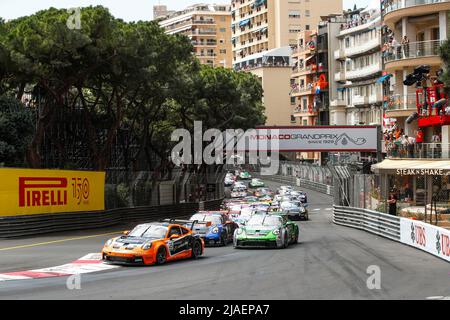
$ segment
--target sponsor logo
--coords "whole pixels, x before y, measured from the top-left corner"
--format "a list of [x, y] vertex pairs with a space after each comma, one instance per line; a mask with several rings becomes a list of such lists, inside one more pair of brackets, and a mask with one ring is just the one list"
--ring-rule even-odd
[[89, 204], [90, 186], [87, 178], [72, 178], [70, 182], [70, 188], [68, 179], [63, 177], [19, 177], [19, 207], [23, 208], [28, 207], [64, 206], [68, 204], [68, 195], [71, 195], [77, 205], [84, 204]]
[[309, 143], [331, 143], [335, 145], [341, 145], [345, 146], [349, 144], [349, 142], [359, 146], [363, 145], [368, 141], [364, 138], [360, 138], [352, 139], [348, 134], [344, 133], [340, 135], [336, 134], [278, 134], [256, 135], [251, 135], [251, 140], [309, 140]]

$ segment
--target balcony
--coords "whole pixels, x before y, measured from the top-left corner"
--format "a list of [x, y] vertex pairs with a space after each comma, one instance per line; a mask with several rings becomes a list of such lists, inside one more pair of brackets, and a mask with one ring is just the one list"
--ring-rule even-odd
[[348, 57], [357, 56], [376, 49], [380, 47], [381, 45], [381, 40], [377, 37], [360, 44], [357, 44], [345, 49], [345, 55]]
[[193, 20], [193, 24], [212, 25], [215, 25], [216, 24], [215, 20], [211, 19], [207, 20]]
[[344, 82], [346, 81], [346, 77], [345, 70], [340, 70], [339, 72], [335, 73], [334, 79], [336, 80], [334, 81], [340, 82]]
[[336, 99], [331, 101], [330, 102], [330, 109], [341, 107], [346, 107], [346, 101], [343, 99]]
[[347, 69], [346, 73], [346, 77], [348, 80], [352, 80], [356, 79], [369, 77], [373, 76], [377, 73], [382, 71], [381, 65], [380, 61], [376, 63], [359, 69], [348, 71]]
[[338, 49], [334, 51], [334, 59], [337, 60], [341, 60], [346, 58], [344, 49]]
[[450, 9], [450, 0], [392, 0], [390, 5], [386, 6], [383, 10], [384, 21], [392, 30], [396, 23], [400, 21], [404, 17], [424, 16], [430, 14], [436, 13], [441, 11], [445, 11]]
[[369, 97], [367, 96], [354, 96], [352, 100], [354, 106], [355, 105], [368, 105], [369, 103]]
[[216, 36], [217, 32], [218, 31], [212, 30], [199, 30], [197, 29], [192, 31], [192, 35], [205, 35]]
[[416, 94], [410, 94], [408, 95], [394, 95], [389, 98], [387, 105], [386, 112], [387, 116], [392, 118], [399, 117], [405, 117], [410, 116], [412, 112], [417, 111], [416, 100]]
[[206, 41], [208, 42], [202, 41], [192, 41], [192, 45], [196, 47], [199, 46], [216, 46], [217, 44], [217, 42], [215, 41]]
[[427, 143], [417, 144], [417, 143], [412, 146], [407, 146], [402, 144], [401, 141], [389, 142], [384, 141], [382, 142], [386, 147], [386, 151], [388, 159], [430, 159], [439, 160], [446, 159], [446, 160], [450, 159], [450, 144], [436, 143]]
[[[421, 64], [440, 65], [441, 61], [439, 55], [439, 49], [443, 41], [439, 40], [429, 40], [431, 41], [413, 42], [408, 45], [400, 46], [396, 48], [391, 48], [389, 51], [385, 52], [384, 61], [386, 65], [386, 69], [407, 67], [416, 65], [417, 64]], [[417, 63], [409, 60], [412, 59], [421, 59]]]

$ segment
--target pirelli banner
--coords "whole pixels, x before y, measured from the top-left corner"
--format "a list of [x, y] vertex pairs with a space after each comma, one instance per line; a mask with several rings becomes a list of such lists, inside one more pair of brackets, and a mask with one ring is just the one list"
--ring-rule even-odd
[[380, 151], [381, 131], [380, 126], [310, 126], [302, 127], [289, 126], [285, 127], [258, 127], [255, 134], [248, 135], [247, 139], [251, 142], [258, 141], [258, 149], [262, 150], [265, 145], [270, 146], [269, 150], [278, 150], [284, 152], [374, 152]]
[[10, 169], [0, 168], [0, 216], [11, 216], [41, 214], [104, 210], [104, 194], [105, 172], [46, 170], [22, 169]]

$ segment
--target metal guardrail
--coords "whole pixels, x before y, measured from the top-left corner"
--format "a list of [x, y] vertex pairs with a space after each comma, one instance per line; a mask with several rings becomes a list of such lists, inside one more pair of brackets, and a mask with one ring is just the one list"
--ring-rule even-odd
[[350, 207], [334, 206], [334, 210], [333, 223], [362, 230], [396, 241], [400, 242], [400, 218], [398, 217], [370, 210]]
[[202, 203], [184, 203], [172, 205], [115, 209], [95, 212], [64, 213], [58, 214], [48, 214], [21, 216], [5, 217], [0, 217], [0, 238], [10, 238], [56, 232], [109, 227], [126, 223], [136, 223], [154, 221], [164, 218], [184, 218], [189, 216], [198, 211], [201, 206], [205, 210], [219, 210], [222, 199], [219, 200], [213, 200]]
[[297, 178], [297, 186], [304, 187], [308, 189], [316, 191], [325, 194], [329, 195], [333, 195], [334, 193], [334, 186], [332, 186], [316, 182], [313, 182], [308, 180]]

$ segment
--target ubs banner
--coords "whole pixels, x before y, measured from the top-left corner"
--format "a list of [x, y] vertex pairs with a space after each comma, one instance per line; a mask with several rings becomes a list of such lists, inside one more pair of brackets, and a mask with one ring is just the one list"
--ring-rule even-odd
[[380, 128], [376, 126], [308, 126], [306, 127], [263, 127], [257, 128], [257, 135], [250, 136], [250, 141], [258, 140], [260, 147], [265, 142], [269, 145], [279, 143], [279, 151], [286, 152], [325, 152], [329, 151], [356, 152], [377, 152], [379, 145], [379, 135]]
[[450, 231], [443, 228], [438, 227], [425, 223], [404, 218], [401, 218], [400, 225], [400, 240], [401, 242], [425, 251], [450, 262]]
[[104, 194], [105, 172], [70, 171], [50, 170], [18, 169], [6, 169], [0, 168], [0, 216], [10, 216], [55, 213], [104, 210]]

